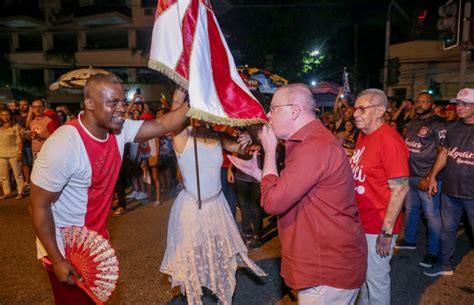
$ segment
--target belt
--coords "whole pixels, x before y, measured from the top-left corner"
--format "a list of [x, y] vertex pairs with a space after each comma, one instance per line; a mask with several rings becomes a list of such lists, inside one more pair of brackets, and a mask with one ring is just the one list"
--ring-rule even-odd
[[[204, 204], [215, 200], [220, 197], [221, 192], [222, 194], [222, 189], [221, 189], [214, 195], [210, 197], [205, 199], [201, 199], [201, 203]], [[198, 199], [193, 196], [186, 188], [182, 189], [191, 197], [194, 199], [195, 199], [196, 203], [198, 203]]]

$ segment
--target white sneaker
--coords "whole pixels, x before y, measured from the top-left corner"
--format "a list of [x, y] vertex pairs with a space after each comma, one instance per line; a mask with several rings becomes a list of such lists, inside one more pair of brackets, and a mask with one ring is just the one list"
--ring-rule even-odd
[[133, 191], [125, 197], [128, 199], [136, 199], [136, 198], [140, 193], [136, 191]]
[[135, 197], [136, 200], [142, 200], [148, 198], [148, 197], [147, 193], [143, 192], [138, 192], [136, 196]]

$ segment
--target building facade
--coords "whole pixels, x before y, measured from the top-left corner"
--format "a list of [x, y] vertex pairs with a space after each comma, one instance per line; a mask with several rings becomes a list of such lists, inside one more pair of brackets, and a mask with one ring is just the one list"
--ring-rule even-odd
[[[390, 58], [398, 58], [400, 66], [399, 69], [399, 84], [388, 86], [388, 96], [415, 98], [420, 91], [427, 90], [432, 83], [439, 83], [439, 94], [435, 95], [437, 100], [448, 100], [455, 97], [460, 88], [460, 63], [461, 55], [460, 48], [455, 48], [444, 51], [441, 41], [430, 41], [418, 40], [392, 45], [390, 47]], [[466, 81], [465, 87], [474, 88], [474, 61], [470, 59], [467, 65]]]
[[[171, 84], [165, 77], [147, 67], [152, 30], [157, 0], [36, 0], [35, 5], [17, 13], [0, 18], [0, 44], [2, 44], [11, 78], [11, 87], [34, 90], [34, 84], [41, 84], [39, 91], [44, 90], [65, 72], [78, 68], [91, 66], [105, 69], [118, 75], [124, 82], [125, 87], [133, 94], [138, 87], [149, 101], [159, 101], [162, 93], [169, 96]], [[60, 94], [48, 92], [49, 101], [54, 103]], [[17, 1], [19, 7], [23, 1]]]

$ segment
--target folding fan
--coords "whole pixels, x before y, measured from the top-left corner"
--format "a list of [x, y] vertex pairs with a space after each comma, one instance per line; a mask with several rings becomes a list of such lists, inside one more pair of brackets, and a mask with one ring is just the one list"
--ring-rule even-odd
[[114, 250], [110, 245], [107, 239], [103, 238], [100, 234], [83, 226], [73, 226], [60, 228], [63, 239], [65, 248], [65, 257], [76, 269], [83, 279], [76, 280], [76, 284], [81, 288], [98, 304], [102, 304], [107, 301], [116, 287], [119, 275], [119, 270], [118, 261]]

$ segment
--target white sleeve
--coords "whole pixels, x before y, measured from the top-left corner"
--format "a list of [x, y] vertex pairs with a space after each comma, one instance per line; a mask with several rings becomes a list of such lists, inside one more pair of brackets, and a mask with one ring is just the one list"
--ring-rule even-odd
[[42, 147], [34, 163], [31, 177], [31, 181], [36, 185], [50, 192], [60, 192], [64, 187], [77, 169], [79, 165], [79, 155], [80, 145], [83, 145], [78, 132], [73, 126], [62, 126], [55, 131], [46, 141]]
[[116, 135], [118, 143], [119, 148], [122, 156], [123, 156], [123, 150], [126, 143], [130, 143], [133, 142], [144, 121], [142, 120], [134, 120], [126, 119], [120, 133]]

